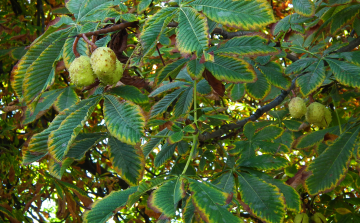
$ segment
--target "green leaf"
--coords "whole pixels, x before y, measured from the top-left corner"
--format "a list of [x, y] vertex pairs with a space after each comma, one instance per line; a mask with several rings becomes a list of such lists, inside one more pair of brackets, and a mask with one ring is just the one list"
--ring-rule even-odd
[[274, 31], [273, 29], [273, 34], [276, 35], [277, 35], [281, 32], [282, 33], [287, 33], [287, 32], [290, 28], [290, 20], [293, 15], [292, 13], [291, 15], [289, 15], [285, 17], [279, 21], [277, 23], [275, 26]]
[[245, 83], [245, 88], [248, 94], [253, 98], [260, 100], [264, 99], [270, 92], [271, 88], [271, 85], [265, 77], [266, 76], [257, 69], [255, 69], [255, 72], [257, 76], [257, 79], [255, 83]]
[[241, 99], [245, 94], [245, 85], [241, 83], [237, 83], [239, 84], [234, 84], [232, 88], [231, 89], [230, 93], [230, 97], [233, 101], [237, 101]]
[[55, 161], [55, 160], [51, 158], [49, 162], [49, 173], [56, 178], [60, 180], [68, 167], [75, 161], [73, 160], [75, 159], [67, 157], [69, 158], [65, 158], [62, 162], [59, 163]]
[[315, 11], [315, 7], [314, 3], [310, 0], [294, 0], [292, 1], [295, 12], [301, 15], [306, 17], [310, 17], [310, 16], [314, 15]]
[[247, 122], [244, 126], [244, 135], [246, 136], [248, 140], [252, 140], [253, 137], [255, 133], [256, 129], [254, 122], [248, 121], [250, 122]]
[[254, 71], [251, 65], [245, 61], [241, 59], [233, 57], [220, 55], [214, 55], [215, 61], [213, 62], [205, 62], [205, 67], [219, 80], [227, 82], [236, 83], [242, 82], [243, 83], [251, 83], [256, 81], [256, 76]]
[[205, 69], [205, 65], [202, 63], [200, 63], [200, 59], [193, 59], [195, 60], [190, 60], [187, 64], [187, 68], [188, 74], [192, 77], [190, 78], [196, 79], [200, 79]]
[[176, 118], [184, 114], [186, 114], [185, 117], [188, 114], [193, 104], [193, 98], [194, 88], [192, 87], [188, 87], [180, 97], [175, 106], [175, 110], [174, 110]]
[[106, 135], [102, 133], [80, 133], [76, 138], [74, 142], [71, 146], [69, 150], [66, 155], [66, 157], [68, 157], [72, 158], [76, 160], [80, 160], [84, 157], [86, 152], [93, 146], [105, 138]]
[[[360, 11], [360, 5], [358, 4], [354, 4], [356, 5], [351, 5], [337, 13], [329, 19], [331, 21], [330, 26], [330, 31], [332, 34], [336, 34], [338, 32], [346, 25], [354, 21], [355, 17], [356, 18]], [[319, 28], [319, 29], [320, 30], [322, 27]]]
[[29, 164], [33, 162], [38, 160], [43, 157], [48, 153], [48, 139], [51, 132], [57, 130], [63, 121], [73, 112], [79, 109], [88, 103], [91, 99], [86, 99], [88, 100], [83, 100], [81, 101], [77, 104], [69, 108], [58, 114], [50, 124], [49, 127], [40, 133], [34, 135], [30, 140], [29, 145], [26, 150], [23, 154], [23, 164]]
[[261, 140], [273, 140], [281, 136], [284, 130], [283, 128], [275, 126], [266, 126], [260, 131], [255, 134], [252, 140], [260, 141]]
[[157, 189], [151, 193], [148, 202], [149, 207], [155, 211], [163, 214], [165, 218], [170, 218], [174, 216], [176, 211], [178, 202], [183, 198], [184, 198], [186, 194], [185, 192], [184, 183], [182, 178], [177, 178], [176, 180], [172, 180], [167, 182]]
[[249, 0], [243, 1], [237, 0], [233, 1], [221, 0], [216, 1], [210, 0], [196, 0], [189, 5], [196, 7], [198, 11], [202, 11], [209, 19], [226, 26], [234, 27], [239, 28], [245, 30], [252, 30], [261, 28], [271, 23], [275, 23], [275, 19], [270, 4], [265, 0]]
[[[151, 140], [144, 145], [142, 147], [143, 153], [146, 158], [156, 146], [157, 147], [159, 144], [163, 139], [161, 138], [152, 138]], [[164, 136], [168, 134], [169, 130], [166, 128], [155, 135], [158, 136]]]
[[111, 95], [105, 95], [104, 106], [104, 117], [106, 125], [111, 135], [115, 137], [122, 142], [133, 145], [141, 141], [141, 137], [143, 136], [143, 129], [145, 125], [145, 118], [143, 113], [140, 107], [128, 101], [125, 101], [120, 103], [117, 98]]
[[183, 67], [185, 63], [190, 59], [186, 58], [182, 58], [172, 63], [168, 64], [163, 68], [160, 71], [157, 75], [155, 79], [155, 84], [158, 85], [168, 77], [171, 76], [171, 77], [175, 77], [180, 71]]
[[97, 11], [103, 11], [108, 8], [112, 6], [115, 6], [115, 2], [111, 1], [103, 0], [94, 1], [90, 0], [69, 0], [66, 4], [66, 8], [73, 14], [76, 19], [77, 22], [83, 21], [87, 21], [87, 17], [88, 17], [93, 14]]
[[161, 114], [167, 110], [167, 109], [171, 104], [181, 93], [187, 89], [188, 88], [180, 88], [169, 94], [168, 94], [162, 99], [154, 105], [151, 111], [151, 118], [155, 117]]
[[121, 176], [121, 178], [131, 185], [137, 185], [140, 180], [142, 179], [145, 165], [145, 159], [141, 149], [139, 146], [134, 146], [123, 143], [115, 138], [110, 136], [109, 141], [109, 158], [115, 171]]
[[185, 223], [192, 223], [192, 220], [194, 216], [195, 208], [193, 204], [192, 197], [190, 196], [186, 199], [186, 203], [183, 209], [183, 213], [182, 218], [184, 222]]
[[257, 177], [242, 172], [238, 173], [239, 189], [240, 194], [243, 202], [249, 206], [251, 211], [260, 219], [267, 222], [282, 222], [285, 215], [285, 205], [283, 200], [282, 195], [277, 187], [267, 183]]
[[70, 87], [64, 88], [61, 94], [57, 99], [54, 105], [54, 107], [59, 113], [64, 110], [79, 102], [79, 97], [75, 91], [74, 87], [68, 86]]
[[178, 7], [164, 7], [149, 19], [146, 21], [142, 31], [140, 35], [140, 41], [142, 45], [143, 50], [143, 54], [144, 56], [151, 55], [161, 35], [167, 26], [171, 21], [178, 11]]
[[148, 97], [142, 93], [139, 89], [133, 86], [129, 85], [123, 85], [111, 89], [108, 93], [113, 94], [121, 97], [125, 99], [126, 100], [128, 100], [138, 104], [144, 104], [149, 102]]
[[234, 189], [235, 181], [233, 174], [231, 171], [229, 171], [223, 174], [219, 177], [215, 179], [212, 183], [223, 191], [227, 193], [234, 193]]
[[351, 87], [358, 88], [360, 87], [360, 75], [359, 77], [360, 70], [360, 66], [359, 66], [342, 61], [338, 60], [330, 59], [326, 59], [326, 61], [329, 65], [334, 74], [336, 80], [340, 82], [340, 83]]
[[83, 216], [83, 221], [86, 223], [90, 223], [94, 222], [101, 223], [105, 222], [114, 214], [113, 211], [118, 208], [124, 206], [125, 206], [129, 196], [135, 192], [136, 192], [137, 188], [138, 187], [131, 187], [127, 189], [120, 191], [113, 191], [108, 195], [102, 199], [100, 199], [93, 203], [91, 210], [85, 212]]
[[66, 31], [62, 30], [61, 30], [59, 31], [51, 34], [41, 40], [38, 41], [33, 45], [30, 48], [17, 64], [16, 64], [11, 73], [11, 85], [15, 92], [19, 97], [23, 97], [23, 84], [25, 76], [27, 70], [34, 61], [39, 57], [41, 53], [63, 33]]
[[152, 0], [140, 0], [140, 1], [137, 6], [137, 13], [140, 14], [147, 9], [150, 4], [151, 4]]
[[312, 172], [309, 178], [307, 178], [305, 182], [305, 186], [308, 192], [312, 195], [320, 193], [326, 193], [334, 189], [344, 178], [349, 166], [350, 158], [352, 157], [352, 153], [360, 130], [360, 126], [356, 128], [351, 130], [344, 133], [330, 146], [322, 153], [312, 162], [310, 164], [307, 170]]
[[302, 122], [294, 120], [283, 120], [283, 122], [287, 129], [289, 129], [291, 131], [299, 131], [300, 125], [301, 127]]
[[170, 145], [181, 141], [183, 139], [184, 135], [183, 131], [178, 131], [180, 132], [176, 132], [169, 137], [167, 139], [168, 144], [170, 144]]
[[228, 194], [213, 186], [205, 182], [199, 182], [192, 179], [188, 179], [190, 183], [189, 189], [192, 193], [193, 204], [196, 210], [200, 215], [205, 222], [212, 223], [219, 223], [221, 222], [226, 223], [230, 223], [241, 222], [240, 218], [238, 218], [229, 212], [224, 206], [229, 203], [232, 199], [232, 195]]
[[171, 82], [167, 84], [161, 86], [156, 89], [149, 94], [149, 97], [154, 97], [162, 93], [175, 88], [184, 86], [185, 85], [189, 85], [189, 83], [181, 81], [173, 81], [175, 82]]
[[206, 95], [211, 93], [211, 87], [207, 81], [208, 80], [203, 79], [201, 80], [197, 83], [197, 93], [201, 94], [202, 95]]
[[239, 164], [239, 166], [250, 167], [256, 168], [260, 170], [275, 170], [286, 167], [289, 163], [288, 160], [282, 157], [274, 157], [273, 155], [267, 154], [262, 154], [264, 155], [260, 155], [252, 157], [246, 160], [242, 160]]
[[336, 127], [329, 128], [322, 130], [312, 132], [302, 136], [298, 139], [297, 138], [296, 149], [303, 149], [311, 147], [319, 143], [324, 140], [324, 137], [326, 133], [330, 132], [335, 129], [338, 129], [338, 126], [334, 126]]
[[291, 83], [290, 78], [283, 75], [282, 69], [281, 65], [274, 62], [270, 62], [263, 66], [259, 66], [259, 67], [261, 71], [265, 76], [265, 77], [270, 83], [278, 88], [285, 90], [286, 90], [290, 87]]
[[59, 59], [59, 53], [61, 56], [63, 46], [65, 42], [64, 34], [67, 32], [64, 29], [63, 32], [58, 34], [58, 38], [41, 53], [40, 55], [28, 68], [25, 75], [23, 85], [24, 98], [27, 103], [29, 103], [41, 93], [51, 86], [55, 79], [56, 64]]
[[62, 90], [52, 90], [50, 91], [44, 92], [41, 96], [38, 103], [37, 103], [34, 111], [31, 115], [30, 109], [27, 109], [25, 113], [25, 119], [23, 123], [25, 125], [30, 123], [41, 117], [44, 113], [45, 114], [48, 109], [52, 106], [54, 102], [57, 98], [62, 92]]
[[298, 60], [292, 63], [287, 67], [286, 68], [285, 72], [286, 74], [297, 73], [301, 71], [317, 61], [319, 60], [316, 58], [304, 58], [299, 60]]
[[208, 30], [207, 21], [205, 16], [199, 13], [195, 9], [188, 7], [180, 7], [179, 15], [178, 19], [179, 23], [178, 27], [176, 29], [176, 35], [177, 47], [181, 53], [190, 54], [196, 52], [198, 56], [204, 51], [208, 48], [209, 39], [208, 36], [209, 35]]
[[253, 57], [258, 56], [263, 56], [271, 54], [277, 54], [278, 52], [276, 48], [266, 45], [267, 41], [266, 39], [259, 36], [241, 36], [239, 37], [235, 37], [231, 39], [224, 44], [219, 46], [221, 47], [213, 52], [215, 55], [220, 54], [224, 54], [236, 56], [249, 56]]
[[[68, 37], [65, 42], [64, 44], [63, 51], [63, 60], [66, 68], [69, 69], [70, 65], [75, 58], [75, 56], [73, 52], [73, 47], [74, 39], [72, 36], [79, 34], [79, 32], [76, 27], [73, 27], [70, 31]], [[80, 55], [87, 56], [87, 53], [89, 50], [87, 46], [87, 43], [82, 39], [84, 38], [80, 38], [76, 47], [77, 50]]]
[[[5, 208], [1, 206], [0, 207], [0, 213], [1, 213], [9, 218], [9, 220], [17, 219], [15, 215], [13, 215], [10, 211]], [[12, 222], [16, 222], [15, 220]]]
[[79, 108], [75, 111], [70, 114], [61, 124], [58, 129], [51, 132], [49, 136], [48, 146], [49, 148], [49, 152], [56, 161], [61, 162], [68, 151], [72, 143], [76, 137], [82, 129], [86, 121], [91, 114], [94, 110], [100, 99], [99, 97], [94, 97], [96, 98], [91, 98], [87, 100], [82, 100], [88, 103], [84, 104], [80, 102], [79, 104], [83, 104], [83, 106]]
[[306, 74], [297, 78], [296, 83], [299, 88], [300, 86], [300, 91], [302, 95], [306, 96], [313, 92], [319, 87], [320, 87], [326, 77], [324, 64], [323, 60], [319, 60], [319, 61], [311, 65], [305, 70], [309, 71], [310, 72]]
[[301, 202], [299, 193], [292, 187], [286, 184], [280, 180], [272, 178], [272, 177], [264, 173], [258, 171], [252, 170], [246, 170], [250, 172], [250, 174], [255, 176], [263, 180], [267, 183], [271, 184], [277, 187], [283, 195], [285, 199], [285, 203], [288, 211], [289, 210], [298, 213], [301, 211]]
[[156, 168], [160, 166], [174, 154], [175, 149], [177, 145], [178, 144], [173, 144], [171, 145], [167, 143], [165, 143], [161, 148], [160, 152], [156, 155], [154, 163]]
[[133, 204], [139, 200], [141, 196], [150, 190], [168, 181], [174, 179], [171, 177], [169, 178], [165, 180], [166, 179], [159, 177], [161, 178], [155, 178], [148, 180], [143, 180], [143, 181], [139, 183], [138, 188], [136, 192], [129, 196], [129, 198], [127, 202], [127, 207], [129, 207], [130, 208]]

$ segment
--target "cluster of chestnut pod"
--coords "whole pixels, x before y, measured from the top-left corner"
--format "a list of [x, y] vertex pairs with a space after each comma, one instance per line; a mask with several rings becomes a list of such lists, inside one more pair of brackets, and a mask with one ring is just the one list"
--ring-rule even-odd
[[[310, 218], [311, 222], [318, 223], [325, 223], [327, 222], [325, 217], [321, 213], [317, 212]], [[300, 213], [295, 216], [294, 223], [309, 223], [309, 218], [307, 214], [305, 213]]]
[[98, 47], [91, 55], [91, 57], [87, 56], [82, 56], [78, 57], [70, 64], [69, 71], [71, 80], [76, 86], [81, 87], [87, 86], [95, 82], [96, 77], [105, 85], [113, 85], [117, 83], [121, 78], [123, 74], [123, 66], [121, 62], [117, 58], [113, 50], [107, 47]]
[[300, 118], [305, 115], [305, 118], [307, 122], [318, 126], [319, 127], [327, 127], [330, 123], [332, 119], [331, 113], [329, 109], [324, 106], [323, 104], [316, 102], [311, 103], [307, 108], [305, 102], [302, 98], [298, 97], [294, 97], [290, 102], [288, 106], [289, 108], [290, 115], [294, 118]]

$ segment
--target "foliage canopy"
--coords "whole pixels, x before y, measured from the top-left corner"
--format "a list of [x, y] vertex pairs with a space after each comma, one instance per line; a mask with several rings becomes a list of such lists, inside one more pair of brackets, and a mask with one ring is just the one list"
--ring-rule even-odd
[[[105, 222], [111, 218], [116, 222], [169, 222], [173, 220], [184, 222], [291, 222], [303, 212], [314, 221], [325, 218], [329, 222], [359, 222], [360, 162], [359, 136], [360, 128], [359, 90], [360, 86], [360, 1], [326, 0], [269, 1], [265, 0], [177, 0], [171, 1], [149, 0], [70, 0], [63, 2], [36, 0], [19, 5], [16, 1], [5, 1], [0, 10], [1, 105], [0, 186], [0, 220], [13, 222], [52, 221], [81, 222]], [[71, 83], [68, 70], [75, 57], [90, 56], [96, 47], [112, 48], [124, 68], [123, 76], [117, 84], [105, 86], [97, 79], [93, 84], [80, 88]], [[303, 98], [306, 106], [318, 101], [332, 117], [309, 124], [310, 111], [298, 118], [290, 117], [288, 105], [293, 97]]]

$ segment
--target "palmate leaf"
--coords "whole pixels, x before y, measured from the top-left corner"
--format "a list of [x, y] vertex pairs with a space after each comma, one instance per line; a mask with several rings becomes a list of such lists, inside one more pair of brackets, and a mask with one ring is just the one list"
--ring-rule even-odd
[[167, 84], [161, 86], [156, 89], [149, 94], [149, 97], [154, 97], [162, 93], [175, 88], [184, 86], [185, 85], [189, 85], [189, 83], [181, 81], [174, 81], [172, 82], [171, 82]]
[[91, 222], [103, 223], [107, 221], [114, 213], [112, 212], [116, 209], [120, 207], [125, 206], [129, 196], [135, 192], [136, 192], [137, 188], [136, 185], [135, 187], [131, 187], [125, 190], [119, 191], [113, 191], [108, 195], [102, 199], [98, 200], [97, 201], [93, 203], [91, 210], [85, 212], [83, 217], [83, 221], [86, 223], [93, 223]]
[[214, 21], [223, 25], [233, 27], [240, 28], [246, 30], [256, 29], [261, 28], [271, 23], [275, 23], [275, 19], [271, 8], [269, 3], [265, 0], [236, 0], [232, 1], [222, 0], [215, 1], [211, 0], [196, 0], [189, 5], [194, 7], [198, 10], [203, 12], [208, 18]]
[[149, 102], [148, 97], [142, 93], [139, 89], [133, 86], [129, 85], [123, 85], [111, 89], [108, 93], [113, 94], [121, 97], [125, 99], [133, 102], [137, 104], [144, 104]]
[[154, 163], [155, 167], [159, 167], [160, 166], [174, 154], [175, 149], [177, 145], [177, 143], [171, 145], [167, 143], [165, 143], [161, 148], [161, 150], [157, 155], [155, 158]]
[[49, 35], [41, 40], [38, 41], [33, 45], [30, 48], [17, 64], [14, 68], [11, 73], [11, 84], [17, 96], [21, 97], [23, 96], [23, 83], [25, 76], [27, 70], [30, 66], [40, 55], [40, 54], [62, 34], [66, 32], [68, 30], [60, 30]]
[[239, 174], [238, 172], [239, 190], [242, 199], [244, 203], [248, 205], [253, 213], [260, 219], [264, 221], [273, 223], [282, 222], [285, 215], [285, 206], [282, 195], [277, 187], [267, 183], [263, 180], [255, 176], [250, 175], [246, 173], [240, 172]]
[[317, 61], [319, 60], [316, 58], [302, 58], [304, 59], [300, 59], [294, 62], [288, 66], [286, 67], [285, 74], [297, 73], [301, 71]]
[[208, 44], [209, 40], [208, 35], [209, 35], [207, 21], [205, 16], [199, 13], [195, 9], [188, 7], [180, 7], [179, 15], [178, 19], [179, 23], [178, 27], [176, 29], [176, 34], [177, 38], [176, 39], [177, 47], [182, 53], [189, 54], [196, 52], [199, 57], [203, 51], [204, 51], [208, 48]]
[[48, 142], [49, 152], [52, 156], [57, 162], [61, 162], [68, 151], [72, 143], [75, 139], [84, 126], [85, 122], [92, 113], [101, 98], [102, 97], [96, 97], [86, 100], [82, 100], [88, 102], [75, 111], [70, 114], [61, 124], [58, 129], [53, 131], [50, 133]]
[[140, 14], [144, 11], [145, 11], [146, 8], [151, 4], [152, 0], [140, 0], [140, 1], [137, 6], [137, 13]]
[[229, 203], [232, 199], [232, 195], [228, 194], [213, 186], [205, 182], [199, 182], [192, 179], [188, 179], [190, 184], [189, 189], [192, 193], [193, 204], [195, 207], [196, 212], [198, 212], [204, 221], [210, 223], [232, 223], [241, 222], [240, 218], [238, 218], [232, 214], [223, 206]]
[[328, 133], [332, 132], [339, 129], [338, 125], [333, 127], [324, 129], [324, 130], [315, 131], [302, 136], [298, 138], [295, 142], [295, 148], [298, 149], [303, 149], [311, 147], [319, 143], [324, 140], [324, 136]]
[[229, 171], [223, 174], [219, 177], [215, 179], [212, 183], [223, 191], [227, 192], [228, 193], [234, 193], [234, 189], [235, 181], [234, 176], [232, 171]]
[[143, 52], [144, 56], [151, 55], [161, 35], [167, 26], [171, 21], [178, 11], [178, 7], [164, 7], [158, 12], [145, 22], [144, 28], [143, 29], [140, 35], [140, 40], [143, 50]]
[[211, 87], [206, 79], [204, 79], [200, 80], [197, 84], [197, 93], [201, 94], [202, 95], [206, 95], [211, 93]]
[[162, 99], [154, 105], [151, 111], [151, 118], [155, 117], [165, 112], [170, 105], [181, 93], [187, 89], [188, 88], [185, 87], [178, 89], [171, 93], [167, 95]]
[[62, 90], [52, 90], [50, 91], [44, 92], [41, 96], [38, 103], [37, 103], [34, 111], [31, 115], [30, 109], [27, 109], [25, 113], [25, 117], [26, 117], [23, 123], [25, 125], [34, 121], [39, 118], [52, 106], [54, 102], [57, 98], [62, 92]]
[[192, 201], [192, 197], [190, 195], [186, 200], [186, 202], [183, 209], [183, 213], [182, 218], [184, 222], [185, 223], [192, 223], [192, 220], [194, 216], [195, 208]]
[[282, 157], [275, 157], [269, 154], [262, 154], [264, 155], [260, 155], [252, 157], [246, 160], [241, 160], [243, 161], [239, 162], [239, 166], [250, 167], [256, 168], [260, 170], [274, 170], [286, 167], [289, 163], [288, 160]]
[[[70, 30], [69, 35], [64, 44], [63, 51], [63, 60], [66, 68], [69, 69], [70, 65], [75, 58], [75, 56], [73, 52], [73, 48], [74, 38], [68, 38], [70, 37], [80, 33], [75, 26]], [[83, 39], [84, 38], [80, 38], [76, 47], [77, 50], [80, 55], [86, 56], [89, 51], [89, 50], [86, 43]], [[104, 39], [106, 38], [101, 38]]]
[[257, 79], [255, 83], [244, 83], [246, 91], [249, 95], [249, 96], [258, 100], [262, 100], [263, 99], [269, 94], [271, 89], [271, 85], [265, 77], [266, 76], [257, 69], [255, 69], [255, 72], [257, 76]]
[[112, 17], [111, 14], [116, 15], [114, 16], [118, 15], [118, 13], [115, 9], [111, 8], [118, 5], [119, 4], [115, 1], [106, 1], [100, 0], [102, 1], [85, 0], [85, 5], [81, 5], [81, 10], [79, 10], [77, 21], [80, 23], [91, 22], [95, 22], [102, 21], [107, 17]]
[[[351, 5], [348, 7], [335, 14], [331, 19], [329, 19], [331, 22], [330, 28], [330, 32], [333, 34], [335, 34], [339, 31], [346, 25], [352, 22], [358, 15], [360, 11], [360, 5], [358, 4], [354, 4], [356, 5]], [[320, 26], [319, 31], [321, 28]]]
[[254, 170], [247, 169], [246, 171], [247, 171], [252, 175], [257, 177], [265, 181], [266, 183], [271, 184], [277, 187], [283, 195], [285, 199], [285, 203], [287, 210], [293, 211], [298, 214], [301, 210], [301, 205], [300, 196], [298, 192], [292, 187], [286, 184], [280, 180], [272, 178], [272, 177], [262, 172], [261, 172]]
[[276, 48], [266, 45], [267, 41], [266, 39], [259, 36], [241, 36], [239, 37], [235, 37], [231, 39], [224, 44], [221, 45], [220, 48], [214, 51], [214, 54], [225, 54], [230, 55], [245, 56], [249, 56], [253, 57], [256, 56], [260, 56], [272, 54], [277, 54], [278, 52]]
[[61, 55], [63, 46], [65, 42], [64, 34], [67, 32], [65, 31], [60, 34], [56, 40], [43, 51], [40, 55], [28, 68], [25, 75], [23, 85], [24, 99], [28, 104], [36, 97], [41, 93], [51, 86], [55, 79], [56, 63], [60, 58], [59, 56]]
[[137, 185], [140, 179], [142, 178], [145, 166], [145, 159], [141, 149], [139, 146], [134, 146], [123, 143], [115, 138], [110, 136], [109, 141], [109, 158], [115, 171], [121, 176], [121, 178], [131, 185]]
[[220, 55], [214, 55], [214, 62], [205, 62], [205, 66], [207, 70], [208, 70], [214, 75], [216, 79], [227, 82], [234, 83], [240, 83], [238, 82], [247, 83], [251, 83], [256, 81], [256, 76], [254, 71], [251, 65], [245, 61], [241, 59], [233, 57]]
[[175, 110], [174, 110], [176, 118], [177, 117], [181, 116], [179, 115], [187, 114], [190, 110], [193, 103], [193, 98], [194, 88], [192, 87], [188, 87], [182, 94], [177, 102], [175, 106]]
[[196, 79], [200, 79], [205, 69], [205, 65], [202, 63], [200, 63], [200, 59], [196, 59], [189, 61], [187, 64], [187, 71], [191, 78]]
[[[152, 138], [151, 140], [144, 145], [142, 147], [143, 153], [145, 157], [146, 158], [157, 145], [158, 147], [159, 143], [164, 139], [160, 138]], [[155, 135], [157, 136], [165, 136], [170, 131], [166, 128]]]
[[349, 164], [360, 129], [360, 126], [344, 133], [330, 146], [313, 161], [306, 170], [313, 172], [312, 173], [309, 178], [307, 178], [305, 182], [305, 186], [310, 195], [315, 195], [319, 193], [326, 193], [330, 191], [336, 187], [344, 178], [348, 169]]
[[64, 89], [63, 90], [61, 94], [57, 99], [54, 105], [54, 108], [59, 112], [60, 112], [70, 107], [75, 104], [79, 101], [79, 98], [75, 91], [74, 86], [70, 86]]
[[48, 142], [49, 134], [53, 131], [57, 130], [63, 121], [73, 112], [79, 109], [88, 103], [91, 99], [86, 99], [81, 101], [77, 104], [69, 108], [58, 114], [50, 124], [49, 127], [40, 133], [36, 134], [32, 137], [26, 150], [23, 154], [23, 164], [29, 164], [33, 162], [38, 160], [43, 157], [48, 153]]
[[105, 122], [110, 133], [119, 140], [130, 145], [134, 145], [140, 141], [143, 134], [143, 130], [145, 123], [145, 118], [143, 112], [139, 106], [127, 101], [120, 103], [117, 98], [111, 95], [105, 95], [104, 106], [104, 116]]
[[151, 193], [151, 194], [148, 200], [148, 206], [155, 211], [162, 214], [165, 218], [170, 218], [174, 216], [176, 211], [178, 202], [183, 198], [185, 197], [186, 193], [183, 180], [181, 177], [170, 181], [168, 181], [157, 189]]
[[230, 94], [230, 98], [234, 101], [240, 100], [245, 94], [245, 85], [241, 83], [237, 83], [239, 84], [234, 84], [232, 88], [231, 89]]
[[186, 58], [183, 58], [181, 59], [176, 61], [172, 63], [168, 64], [163, 68], [161, 70], [155, 79], [155, 84], [158, 85], [168, 77], [170, 76], [173, 78], [178, 74], [183, 67], [185, 63], [190, 59]]
[[265, 76], [265, 77], [270, 83], [278, 88], [285, 90], [286, 90], [290, 87], [291, 83], [290, 78], [283, 75], [282, 69], [281, 65], [274, 62], [270, 62], [265, 65], [266, 66], [260, 66], [259, 64], [259, 67], [261, 71]]
[[310, 0], [294, 0], [292, 1], [295, 12], [303, 16], [307, 17], [312, 16], [315, 12], [315, 7], [314, 3]]
[[76, 138], [74, 142], [67, 153], [66, 157], [69, 157], [74, 159], [75, 160], [80, 160], [84, 157], [86, 152], [93, 146], [106, 137], [106, 134], [102, 133], [80, 133]]
[[323, 60], [319, 60], [319, 61], [311, 65], [306, 69], [306, 71], [310, 72], [306, 74], [297, 78], [296, 83], [299, 88], [302, 95], [306, 96], [313, 92], [319, 87], [320, 87], [326, 77], [325, 71], [324, 62]]
[[69, 0], [65, 5], [68, 10], [73, 14], [77, 21], [79, 21], [85, 16], [91, 14], [97, 7], [101, 7], [103, 4], [107, 4], [109, 2], [106, 0], [101, 0], [97, 1], [89, 0]]
[[359, 76], [360, 70], [360, 66], [359, 66], [342, 61], [338, 60], [330, 59], [326, 59], [331, 69], [334, 74], [336, 80], [340, 82], [340, 83], [351, 87], [358, 88], [360, 87], [360, 74]]

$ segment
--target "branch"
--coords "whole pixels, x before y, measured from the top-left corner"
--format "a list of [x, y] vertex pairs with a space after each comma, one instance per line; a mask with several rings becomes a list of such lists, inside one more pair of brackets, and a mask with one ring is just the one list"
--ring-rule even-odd
[[[285, 91], [283, 89], [279, 96], [269, 103], [258, 109], [256, 111], [254, 114], [247, 118], [237, 121], [236, 124], [232, 123], [233, 124], [228, 124], [221, 126], [221, 128], [211, 133], [206, 132], [202, 134], [199, 134], [199, 138], [198, 136], [199, 141], [205, 141], [214, 138], [220, 137], [227, 133], [231, 130], [235, 129], [239, 129], [243, 127], [248, 121], [255, 121], [261, 117], [265, 112], [269, 111], [282, 103], [286, 97], [295, 87], [296, 79], [301, 76], [305, 74], [306, 73], [301, 73], [292, 80], [292, 83], [289, 89]], [[341, 52], [346, 52], [350, 51], [356, 47], [360, 45], [360, 37], [358, 37], [347, 45], [343, 47], [336, 51], [334, 51], [338, 53]], [[287, 58], [293, 61], [299, 60], [298, 59], [298, 58], [290, 54], [287, 54]]]
[[110, 27], [98, 30], [93, 32], [83, 33], [79, 34], [73, 37], [83, 37], [83, 35], [87, 36], [88, 37], [94, 35], [96, 36], [101, 34], [105, 34], [110, 32], [114, 32], [115, 31], [124, 29], [128, 27], [136, 27], [138, 23], [138, 21], [134, 21], [136, 22], [128, 22], [115, 25], [114, 25]]

